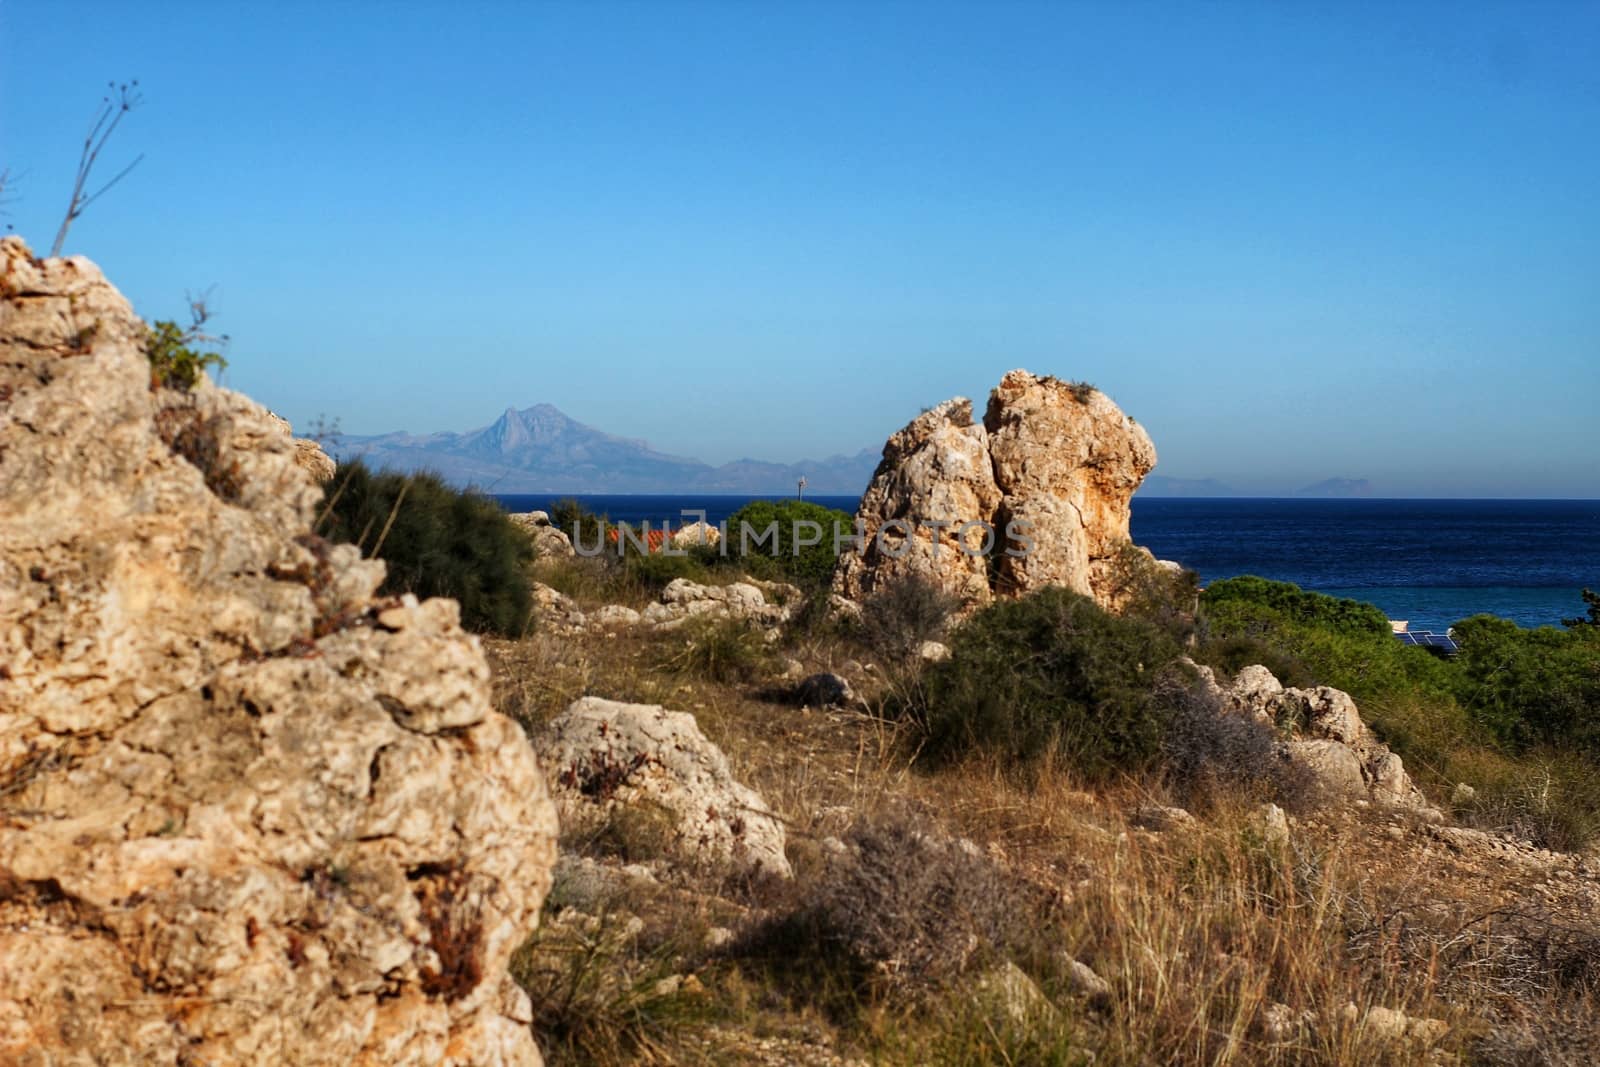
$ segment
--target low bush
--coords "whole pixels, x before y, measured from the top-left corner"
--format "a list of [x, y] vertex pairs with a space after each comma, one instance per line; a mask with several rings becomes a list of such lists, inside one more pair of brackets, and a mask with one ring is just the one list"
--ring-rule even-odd
[[913, 659], [924, 642], [943, 639], [960, 602], [958, 598], [923, 578], [912, 575], [878, 587], [863, 601], [860, 631], [868, 646], [890, 660]]
[[1130, 543], [1124, 545], [1112, 559], [1109, 574], [1109, 596], [1121, 615], [1146, 621], [1158, 626], [1182, 643], [1188, 643], [1195, 634], [1199, 592], [1198, 576], [1194, 571], [1160, 565], [1148, 551]]
[[1091, 777], [1149, 766], [1158, 757], [1167, 717], [1154, 692], [1154, 683], [1181, 652], [1176, 642], [1152, 623], [1105, 614], [1089, 598], [1052, 586], [1020, 599], [994, 603], [967, 620], [952, 634], [950, 659], [930, 667], [924, 677], [924, 704], [918, 711], [927, 731], [927, 753], [936, 761], [951, 761], [977, 749], [1025, 762], [1056, 754]]
[[[753, 500], [729, 517], [727, 556], [755, 577], [786, 580], [810, 591], [825, 588], [831, 580], [837, 560], [834, 549], [835, 525], [848, 536], [854, 529], [853, 515], [811, 502], [792, 499], [779, 501]], [[813, 545], [801, 544], [797, 549], [796, 540], [809, 540], [820, 529], [820, 542]], [[745, 525], [751, 530], [748, 540], [741, 536]]]
[[830, 999], [851, 1005], [880, 994], [931, 990], [978, 966], [991, 962], [1037, 933], [1033, 895], [974, 846], [952, 839], [926, 820], [901, 814], [858, 822], [844, 837], [847, 853], [831, 858], [790, 906], [778, 909], [747, 932], [736, 955], [766, 963], [802, 999]]
[[533, 557], [531, 541], [508, 518], [497, 502], [479, 493], [455, 489], [433, 474], [374, 473], [359, 460], [340, 464], [330, 484], [332, 488], [318, 531], [331, 540], [354, 543], [368, 555], [385, 560], [388, 573], [380, 592], [389, 595], [411, 592], [421, 598], [441, 596], [459, 601], [463, 626], [470, 630], [519, 637], [528, 627], [532, 603], [528, 569]]
[[576, 547], [580, 543], [588, 551], [605, 544], [606, 532], [611, 528], [607, 517], [595, 513], [577, 499], [568, 496], [555, 502], [548, 513], [552, 526], [566, 534]]
[[1155, 697], [1167, 720], [1161, 743], [1166, 782], [1179, 802], [1188, 808], [1211, 808], [1221, 801], [1245, 798], [1261, 801], [1273, 800], [1293, 810], [1302, 809], [1314, 798], [1314, 781], [1303, 764], [1287, 759], [1274, 726], [1251, 716], [1225, 710], [1216, 694], [1200, 684], [1191, 670], [1171, 669], [1157, 682]]
[[218, 351], [200, 351], [192, 346], [203, 339], [197, 330], [184, 330], [171, 320], [159, 320], [150, 328], [145, 341], [145, 351], [150, 367], [151, 389], [166, 388], [185, 392], [194, 388], [208, 369], [226, 369], [227, 361]]
[[1287, 682], [1328, 684], [1347, 691], [1357, 700], [1364, 720], [1404, 759], [1414, 778], [1447, 796], [1458, 782], [1471, 785], [1479, 797], [1461, 816], [1479, 824], [1510, 829], [1550, 847], [1577, 848], [1600, 832], [1600, 644], [1588, 627], [1524, 629], [1507, 620], [1480, 615], [1452, 627], [1461, 653], [1447, 660], [1396, 641], [1381, 611], [1374, 606], [1305, 591], [1294, 586], [1251, 577], [1216, 582], [1203, 594], [1201, 629], [1206, 634], [1196, 658], [1231, 671], [1249, 661], [1261, 662]]

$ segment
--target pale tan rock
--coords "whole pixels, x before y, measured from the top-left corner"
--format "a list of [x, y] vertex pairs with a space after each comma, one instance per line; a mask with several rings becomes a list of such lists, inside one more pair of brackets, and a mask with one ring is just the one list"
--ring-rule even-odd
[[694, 547], [715, 547], [721, 542], [721, 533], [718, 527], [702, 521], [698, 521], [686, 525], [672, 533], [671, 541], [674, 548], [685, 550]]
[[333, 478], [336, 472], [336, 463], [325, 451], [316, 439], [294, 437], [291, 424], [286, 420], [274, 413], [268, 412], [269, 421], [292, 439], [295, 464], [309, 474], [316, 483], [325, 484]]
[[785, 878], [793, 874], [784, 850], [785, 830], [760, 795], [735, 779], [724, 754], [702, 734], [692, 714], [586, 696], [574, 702], [548, 725], [539, 745], [565, 825], [601, 824], [620, 808], [661, 810], [671, 819], [671, 849], [682, 858], [712, 866], [726, 865]]
[[542, 510], [524, 513], [515, 513], [508, 515], [509, 520], [528, 535], [534, 546], [536, 557], [545, 558], [574, 557], [576, 553], [568, 534], [552, 525], [547, 513]]
[[858, 601], [877, 589], [908, 576], [925, 580], [957, 596], [968, 609], [986, 603], [996, 594], [1016, 595], [1055, 584], [1095, 597], [1105, 608], [1120, 609], [1118, 574], [1124, 552], [1133, 552], [1153, 567], [1156, 561], [1129, 541], [1130, 497], [1157, 460], [1148, 435], [1101, 393], [1019, 370], [1006, 374], [991, 395], [982, 424], [974, 424], [971, 401], [957, 397], [923, 413], [887, 441], [881, 461], [856, 514], [865, 544], [842, 555], [833, 586], [837, 594]]
[[[1002, 498], [994, 480], [986, 429], [973, 421], [972, 403], [957, 397], [926, 411], [887, 440], [879, 466], [859, 505], [856, 519], [866, 541], [863, 550], [842, 553], [834, 592], [854, 602], [901, 578], [916, 577], [930, 582], [970, 604], [986, 603], [991, 597], [985, 559], [979, 554], [987, 536], [980, 526], [961, 531], [966, 523], [991, 523]], [[950, 523], [935, 529], [929, 523]]]
[[1004, 376], [990, 397], [985, 419], [995, 483], [1005, 499], [997, 517], [1007, 522], [1024, 520], [1031, 524], [1034, 547], [1026, 556], [1002, 556], [997, 585], [1010, 592], [1022, 593], [1048, 585], [1061, 585], [1092, 597], [1109, 607], [1112, 570], [1117, 555], [1128, 545], [1132, 494], [1156, 464], [1156, 451], [1147, 433], [1100, 391], [1015, 369]]
[[1319, 790], [1329, 799], [1351, 799], [1366, 796], [1366, 785], [1360, 760], [1350, 748], [1336, 741], [1323, 739], [1289, 742], [1290, 756], [1309, 770]]
[[487, 668], [476, 639], [459, 628], [455, 602], [374, 599], [384, 568], [309, 535], [322, 493], [283, 426], [250, 400], [203, 381], [192, 392], [151, 391], [141, 322], [86, 259], [36, 261], [15, 237], [0, 242], [0, 1063], [537, 1065], [526, 997], [506, 977], [509, 954], [535, 926], [554, 860], [555, 815], [533, 755], [518, 728], [490, 708]]

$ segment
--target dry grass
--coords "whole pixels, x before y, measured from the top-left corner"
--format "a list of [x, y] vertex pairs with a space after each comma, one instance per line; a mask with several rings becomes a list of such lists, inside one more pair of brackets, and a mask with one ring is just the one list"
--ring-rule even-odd
[[[806, 711], [765, 698], [780, 688], [776, 662], [721, 678], [696, 670], [663, 671], [674, 638], [625, 632], [614, 637], [489, 641], [498, 705], [533, 731], [577, 697], [589, 693], [691, 711], [743, 780], [763, 794], [787, 825], [798, 887], [793, 896], [675, 872], [672, 892], [630, 904], [642, 918], [680, 929], [704, 928], [706, 908], [749, 930], [800, 907], [827, 869], [828, 837], [846, 837], [851, 827], [911, 814], [951, 837], [965, 837], [1025, 891], [1022, 924], [1036, 935], [1006, 952], [1056, 1007], [1047, 1015], [1022, 1021], [998, 1015], [973, 990], [971, 973], [940, 974], [914, 992], [860, 979], [857, 964], [812, 957], [807, 974], [777, 971], [756, 955], [646, 939], [647, 948], [585, 959], [590, 970], [618, 969], [614, 982], [579, 976], [612, 1005], [573, 1001], [596, 1018], [649, 1020], [645, 1039], [613, 1046], [592, 1041], [566, 1062], [795, 1062], [754, 1053], [760, 1035], [836, 1063], [829, 1048], [875, 1063], [1078, 1063], [1091, 1050], [1100, 1064], [1367, 1064], [1432, 1062], [1595, 1063], [1595, 1018], [1600, 1018], [1600, 929], [1595, 924], [1593, 871], [1556, 893], [1536, 885], [1551, 876], [1453, 855], [1421, 824], [1357, 810], [1297, 820], [1289, 847], [1269, 846], [1255, 828], [1253, 803], [1222, 795], [1198, 825], [1157, 835], [1130, 827], [1125, 814], [1141, 803], [1171, 801], [1158, 779], [1125, 780], [1087, 790], [1069, 768], [1045, 762], [1023, 774], [978, 757], [930, 772], [921, 768], [914, 729], [884, 714]], [[871, 659], [870, 650], [835, 631], [795, 640], [781, 651], [813, 671]], [[1450, 1028], [1436, 1043], [1388, 1040], [1364, 1020], [1372, 1006], [1445, 1021]], [[694, 973], [706, 989], [701, 1000], [656, 1004], [627, 976], [663, 972]], [[1088, 964], [1111, 984], [1111, 997], [1093, 1006], [1076, 996], [1064, 969], [1067, 954]], [[870, 706], [886, 710], [906, 678], [864, 678]], [[633, 845], [599, 841], [568, 845], [615, 858]], [[566, 1027], [562, 1014], [541, 1008], [541, 1027]]]

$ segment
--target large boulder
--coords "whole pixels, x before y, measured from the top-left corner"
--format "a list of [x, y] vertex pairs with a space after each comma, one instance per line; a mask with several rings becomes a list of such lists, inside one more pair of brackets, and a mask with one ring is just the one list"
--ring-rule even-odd
[[1110, 605], [1118, 556], [1130, 545], [1131, 496], [1156, 463], [1156, 451], [1147, 433], [1100, 390], [1016, 369], [1006, 374], [991, 395], [983, 423], [988, 431], [995, 483], [1004, 497], [996, 526], [1027, 521], [1034, 546], [1028, 553], [1000, 556], [997, 584], [1009, 592], [1024, 593], [1048, 585], [1062, 585]]
[[835, 588], [843, 597], [860, 601], [877, 589], [909, 576], [926, 580], [970, 603], [984, 603], [991, 597], [985, 559], [981, 554], [987, 535], [981, 527], [960, 528], [968, 522], [991, 523], [1002, 499], [994, 480], [987, 433], [983, 425], [974, 423], [971, 400], [956, 397], [924, 412], [885, 442], [883, 457], [858, 507], [857, 524], [866, 536], [861, 551], [842, 555]]
[[1248, 715], [1288, 733], [1287, 753], [1309, 771], [1312, 780], [1330, 797], [1368, 798], [1386, 806], [1411, 809], [1429, 819], [1442, 818], [1412, 781], [1400, 756], [1388, 748], [1364, 723], [1354, 700], [1348, 693], [1328, 686], [1305, 688], [1285, 687], [1262, 665], [1241, 667], [1228, 687], [1219, 686], [1209, 668], [1197, 668], [1203, 681], [1225, 713]]
[[538, 1064], [527, 999], [506, 975], [509, 955], [535, 926], [555, 858], [555, 814], [531, 750], [516, 726], [490, 708], [488, 669], [476, 639], [461, 630], [454, 602], [375, 597], [384, 568], [311, 533], [321, 493], [285, 427], [252, 401], [203, 381], [192, 391], [151, 390], [142, 323], [87, 259], [36, 260], [18, 238], [0, 240], [0, 1062], [51, 1064]]
[[1016, 370], [1006, 374], [991, 395], [982, 424], [975, 424], [970, 401], [957, 397], [923, 413], [890, 438], [856, 515], [865, 543], [841, 559], [834, 586], [836, 594], [856, 601], [905, 576], [923, 579], [959, 597], [969, 607], [985, 603], [997, 594], [1021, 594], [1049, 585], [1061, 585], [1095, 598], [1107, 608], [1118, 608], [1118, 570], [1131, 546], [1129, 535], [1130, 497], [1157, 461], [1150, 437], [1105, 395], [1089, 387]]
[[786, 878], [793, 873], [785, 854], [785, 830], [760, 795], [735, 779], [724, 754], [703, 735], [691, 713], [584, 696], [548, 724], [539, 748], [548, 767], [564, 825], [571, 827], [600, 826], [630, 812], [644, 819], [657, 812], [665, 816], [664, 850], [698, 866], [725, 867]]

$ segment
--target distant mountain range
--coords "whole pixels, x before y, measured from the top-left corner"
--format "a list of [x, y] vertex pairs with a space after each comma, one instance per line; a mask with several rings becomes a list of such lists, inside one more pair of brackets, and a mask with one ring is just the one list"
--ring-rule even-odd
[[1374, 486], [1366, 479], [1331, 478], [1305, 487], [1297, 491], [1296, 495], [1303, 497], [1337, 497], [1370, 496]]
[[[364, 458], [370, 466], [404, 471], [431, 470], [457, 485], [473, 485], [489, 493], [669, 494], [693, 492], [760, 495], [791, 494], [803, 475], [807, 494], [858, 495], [865, 489], [881, 456], [881, 447], [788, 464], [745, 459], [714, 466], [697, 459], [658, 452], [647, 441], [612, 435], [572, 419], [549, 403], [518, 410], [509, 408], [490, 425], [462, 433], [338, 435], [323, 443], [338, 459]], [[1151, 474], [1138, 490], [1143, 497], [1224, 497], [1249, 496], [1214, 478], [1188, 479]], [[1371, 495], [1372, 486], [1365, 480], [1331, 478], [1300, 490], [1293, 495], [1318, 497]]]
[[407, 471], [432, 470], [456, 485], [472, 485], [491, 493], [670, 493], [693, 492], [763, 495], [794, 492], [799, 477], [807, 478], [807, 494], [854, 495], [863, 492], [881, 456], [880, 448], [788, 464], [742, 459], [715, 467], [696, 459], [657, 452], [646, 441], [615, 436], [576, 421], [547, 403], [520, 410], [509, 409], [490, 425], [463, 433], [445, 432], [423, 435], [400, 432], [372, 436], [338, 435], [327, 443], [328, 450], [338, 459], [362, 458], [372, 467]]
[[1138, 491], [1139, 495], [1147, 497], [1235, 497], [1241, 495], [1233, 488], [1213, 478], [1197, 479], [1185, 479], [1151, 474], [1145, 478]]

